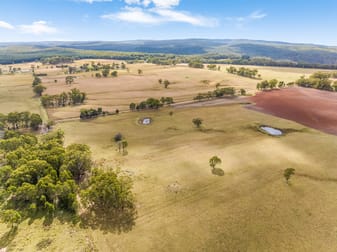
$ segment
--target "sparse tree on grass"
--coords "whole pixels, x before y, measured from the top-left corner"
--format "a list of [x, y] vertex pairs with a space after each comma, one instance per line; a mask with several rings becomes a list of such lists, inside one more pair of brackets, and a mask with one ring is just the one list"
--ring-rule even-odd
[[118, 76], [118, 72], [116, 71], [112, 71], [111, 74], [112, 77], [117, 77]]
[[210, 158], [209, 163], [210, 167], [213, 169], [215, 169], [215, 167], [217, 164], [221, 164], [222, 160], [217, 156], [214, 156]]
[[290, 181], [291, 176], [295, 174], [295, 169], [293, 168], [287, 168], [284, 170], [284, 174], [283, 174], [286, 180], [287, 184], [289, 184], [289, 179]]
[[143, 72], [141, 69], [138, 69], [138, 75], [141, 75]]
[[193, 124], [198, 128], [200, 128], [202, 124], [203, 120], [200, 118], [194, 118], [192, 121]]
[[165, 88], [169, 88], [168, 87], [170, 84], [171, 83], [167, 80], [163, 80], [165, 81], [163, 83]]
[[244, 89], [240, 89], [240, 94], [241, 96], [245, 96], [246, 94], [246, 90]]
[[66, 82], [66, 84], [71, 85], [74, 81], [74, 76], [66, 76], [66, 80], [65, 78]]

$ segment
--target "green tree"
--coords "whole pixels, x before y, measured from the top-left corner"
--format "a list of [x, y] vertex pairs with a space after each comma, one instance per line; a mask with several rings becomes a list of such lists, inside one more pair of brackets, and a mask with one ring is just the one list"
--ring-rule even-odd
[[287, 168], [285, 169], [283, 174], [285, 179], [286, 179], [287, 184], [289, 184], [289, 179], [290, 181], [291, 176], [295, 174], [295, 169], [293, 168]]
[[194, 118], [192, 121], [193, 124], [198, 128], [200, 128], [203, 122], [204, 121], [200, 118]]
[[131, 111], [134, 111], [136, 108], [136, 104], [134, 103], [130, 103], [129, 107]]
[[214, 156], [210, 158], [209, 163], [209, 165], [213, 168], [211, 169], [215, 169], [215, 167], [217, 164], [221, 164], [222, 160], [217, 156]]
[[110, 72], [110, 69], [106, 68], [102, 70], [102, 76], [104, 77], [108, 77]]
[[245, 96], [246, 94], [246, 90], [244, 89], [240, 89], [240, 94], [241, 96]]
[[90, 150], [88, 146], [83, 144], [71, 144], [66, 148], [66, 152], [65, 152], [63, 165], [60, 169], [65, 169], [69, 171], [72, 175], [72, 176], [78, 183], [81, 182], [84, 177], [86, 173], [90, 171], [92, 162], [91, 159], [91, 154]]
[[140, 75], [144, 72], [140, 69], [137, 70], [138, 74], [139, 75]]
[[42, 83], [41, 79], [39, 77], [35, 76], [32, 84], [33, 87], [38, 85]]
[[42, 120], [39, 114], [33, 113], [32, 115], [31, 113], [30, 120], [30, 125], [32, 129], [37, 130], [42, 123]]
[[36, 95], [41, 96], [43, 92], [46, 88], [47, 87], [42, 86], [44, 85], [39, 84], [35, 86], [34, 86], [33, 90]]
[[12, 229], [17, 227], [17, 226], [20, 222], [22, 217], [21, 216], [19, 212], [15, 210], [9, 209], [10, 210], [5, 210], [1, 212], [1, 217], [2, 221], [6, 223], [11, 226]]
[[84, 205], [91, 208], [91, 210], [103, 211], [109, 211], [122, 210], [129, 209], [134, 207], [133, 196], [131, 191], [132, 185], [130, 180], [124, 177], [119, 177], [116, 173], [111, 171], [107, 172], [103, 172], [102, 170], [95, 169], [89, 181], [89, 185], [87, 189], [82, 193], [82, 199]]
[[169, 88], [168, 87], [170, 84], [171, 83], [167, 80], [163, 80], [165, 81], [163, 83], [165, 88]]
[[76, 77], [73, 76], [66, 76], [65, 81], [66, 79], [66, 84], [70, 84], [69, 85], [73, 83], [74, 82], [74, 78]]
[[118, 72], [116, 71], [112, 71], [111, 74], [112, 77], [117, 77], [118, 76]]

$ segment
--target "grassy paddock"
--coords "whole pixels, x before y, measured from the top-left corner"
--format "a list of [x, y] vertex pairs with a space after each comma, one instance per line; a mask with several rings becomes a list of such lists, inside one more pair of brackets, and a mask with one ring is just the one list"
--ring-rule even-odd
[[[12, 251], [35, 251], [39, 249], [50, 251], [168, 251], [334, 251], [337, 246], [336, 234], [337, 190], [337, 172], [336, 167], [337, 137], [309, 129], [296, 123], [249, 110], [239, 105], [177, 109], [169, 108], [158, 111], [128, 113], [91, 120], [60, 123], [56, 127], [65, 130], [66, 144], [83, 143], [90, 145], [97, 167], [117, 167], [133, 177], [136, 197], [137, 214], [134, 225], [122, 221], [112, 224], [108, 229], [90, 228], [84, 229], [65, 218], [56, 218], [51, 224], [40, 218], [31, 223], [26, 221], [20, 225], [17, 233], [9, 234], [7, 226], [0, 224], [0, 247], [7, 246]], [[72, 86], [88, 92], [89, 100], [84, 106], [66, 108], [54, 111], [52, 116], [62, 118], [78, 113], [80, 107], [101, 106], [112, 109], [118, 104], [122, 108], [130, 102], [149, 97], [172, 96], [178, 100], [189, 99], [195, 93], [211, 90], [219, 80], [224, 85], [247, 88], [251, 92], [255, 92], [256, 81], [221, 72], [191, 69], [184, 66], [166, 67], [147, 65], [130, 65], [130, 73], [121, 73], [121, 77], [97, 80], [86, 74], [80, 74]], [[23, 102], [34, 104], [31, 89], [31, 75], [0, 76], [1, 89], [7, 82], [8, 95], [1, 98], [2, 110], [6, 114]], [[261, 70], [262, 77], [268, 76], [282, 80], [294, 80], [303, 74], [309, 74], [313, 70], [268, 68], [257, 68]], [[50, 93], [70, 89], [65, 85], [62, 73], [48, 69], [51, 73], [43, 80]], [[110, 139], [118, 132], [122, 133], [129, 143], [128, 154], [123, 156], [116, 151], [116, 146]], [[255, 125], [265, 125], [289, 130], [285, 136], [275, 138], [259, 132]], [[209, 157], [218, 155], [223, 161], [213, 173], [208, 164]], [[289, 167], [296, 168], [296, 174], [287, 185], [283, 177], [283, 170]], [[176, 82], [166, 90], [156, 82], [160, 78]], [[193, 126], [192, 119], [198, 117], [204, 120], [200, 131]], [[152, 117], [153, 123], [147, 126], [138, 124], [139, 118]], [[136, 75], [139, 68], [143, 70], [143, 76]], [[206, 79], [211, 80], [210, 84], [200, 83]], [[57, 75], [59, 79], [58, 84], [52, 81]], [[31, 112], [39, 108], [31, 105]], [[122, 225], [122, 232], [117, 231]]]
[[[337, 178], [336, 165], [337, 138], [309, 129], [299, 124], [254, 112], [236, 105], [228, 106], [191, 109], [176, 109], [171, 117], [168, 109], [157, 112], [131, 113], [84, 122], [71, 122], [58, 125], [66, 132], [66, 143], [81, 142], [89, 144], [98, 163], [113, 167], [117, 166], [133, 176], [135, 182], [134, 190], [136, 194], [138, 215], [135, 225], [131, 231], [117, 235], [112, 232], [105, 234], [99, 230], [86, 230], [99, 250], [106, 251], [112, 248], [118, 251], [133, 251], [159, 250], [192, 251], [199, 250], [216, 251], [221, 249], [251, 251], [319, 250], [330, 251], [337, 246], [334, 232], [335, 226], [334, 222], [337, 205], [334, 198], [337, 191], [337, 184], [328, 178]], [[279, 138], [270, 137], [253, 128], [258, 124], [264, 124], [276, 127], [297, 130]], [[122, 156], [116, 152], [116, 146], [109, 140], [118, 132], [124, 134], [129, 143], [128, 155]], [[207, 160], [214, 155], [218, 155], [222, 160], [222, 164], [216, 167], [225, 174], [221, 176], [212, 173]], [[293, 176], [291, 186], [287, 186], [282, 174], [286, 167], [293, 167], [299, 175]], [[202, 117], [204, 122], [201, 130], [195, 129], [190, 121], [195, 117]], [[153, 124], [148, 126], [138, 125], [138, 119], [151, 116]]]

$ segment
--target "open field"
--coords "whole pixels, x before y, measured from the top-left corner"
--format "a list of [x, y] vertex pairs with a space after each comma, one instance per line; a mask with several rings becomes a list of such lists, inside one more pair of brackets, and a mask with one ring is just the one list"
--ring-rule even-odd
[[[221, 71], [212, 71], [205, 69], [198, 69], [190, 68], [185, 65], [169, 66], [161, 66], [150, 64], [131, 64], [127, 65], [128, 71], [120, 69], [118, 78], [93, 78], [94, 72], [76, 74], [75, 84], [69, 85], [64, 84], [66, 75], [59, 69], [46, 69], [42, 67], [36, 72], [48, 73], [48, 76], [42, 78], [43, 84], [47, 87], [46, 94], [58, 94], [64, 91], [68, 91], [73, 88], [77, 88], [87, 93], [88, 98], [84, 104], [80, 106], [59, 108], [55, 109], [48, 109], [48, 113], [51, 119], [61, 119], [74, 117], [78, 116], [81, 108], [102, 107], [103, 110], [112, 111], [116, 109], [123, 110], [127, 110], [131, 102], [139, 102], [150, 97], [158, 98], [163, 97], [173, 97], [176, 102], [189, 101], [199, 93], [214, 90], [217, 83], [219, 83], [223, 86], [232, 86], [238, 89], [242, 88], [246, 89], [249, 94], [255, 94], [256, 90], [256, 85], [260, 80], [256, 79], [252, 79], [230, 74], [226, 72], [227, 65], [221, 65]], [[270, 79], [275, 78], [287, 82], [294, 81], [303, 75], [309, 75], [315, 71], [314, 69], [285, 68], [269, 67], [253, 67], [249, 67], [258, 69], [262, 79]], [[75, 66], [79, 66], [85, 63], [96, 62], [100, 62], [104, 64], [118, 62], [110, 60], [80, 60], [71, 65]], [[163, 85], [158, 83], [159, 79], [168, 80], [172, 83], [166, 90]], [[137, 74], [138, 68], [144, 72], [140, 75]]]
[[32, 75], [27, 73], [22, 74], [7, 75], [0, 75], [0, 113], [6, 113], [17, 111], [19, 112], [24, 111], [29, 111], [33, 113], [37, 113], [41, 115], [44, 121], [47, 121], [47, 115], [38, 98], [34, 97], [31, 84], [32, 84]]
[[313, 89], [303, 88], [287, 88], [289, 89], [275, 90], [271, 92], [261, 92], [249, 99], [256, 104], [250, 107], [256, 110], [280, 117], [298, 122], [307, 126], [321, 130], [325, 132], [337, 135], [337, 94], [333, 92], [322, 91]]
[[[6, 232], [10, 229], [0, 223], [0, 247], [8, 247], [9, 251], [120, 251], [334, 251], [337, 246], [336, 198], [337, 192], [337, 136], [329, 135], [288, 120], [250, 110], [239, 104], [218, 105], [209, 107], [177, 107], [165, 108], [158, 111], [132, 112], [91, 120], [60, 123], [55, 127], [64, 130], [66, 144], [83, 143], [90, 145], [96, 166], [104, 168], [117, 167], [134, 179], [137, 214], [107, 227], [102, 222], [96, 227], [81, 227], [64, 218], [57, 219], [51, 224], [42, 219], [20, 224], [18, 233], [10, 235]], [[127, 109], [129, 103], [152, 97], [171, 96], [178, 101], [188, 101], [197, 93], [214, 89], [217, 81], [223, 85], [246, 88], [250, 94], [256, 93], [255, 86], [258, 81], [225, 73], [225, 65], [221, 72], [193, 69], [183, 66], [167, 67], [148, 64], [128, 65], [130, 72], [121, 70], [118, 78], [97, 79], [91, 77], [91, 73], [78, 74], [74, 84], [69, 87], [64, 82], [65, 75], [60, 70], [40, 67], [39, 72], [48, 72], [48, 76], [42, 78], [48, 94], [58, 93], [76, 87], [88, 93], [89, 100], [83, 106], [67, 107], [48, 111], [53, 119], [60, 119], [78, 115], [80, 108], [101, 106], [105, 109]], [[292, 81], [304, 74], [310, 74], [316, 70], [260, 67], [262, 78]], [[17, 75], [4, 75], [0, 78], [15, 78], [7, 81], [14, 90], [21, 76], [25, 76], [19, 88], [23, 99], [12, 96], [14, 102], [37, 102], [32, 97], [31, 87], [32, 75]], [[110, 139], [118, 132], [122, 133], [129, 143], [128, 154], [123, 156], [116, 151], [116, 146]], [[287, 134], [281, 137], [272, 137], [258, 131], [257, 126], [262, 124], [285, 130]], [[296, 168], [296, 174], [291, 180], [291, 185], [286, 185], [282, 171], [289, 167]], [[215, 154], [223, 160], [213, 174], [207, 161]], [[174, 83], [166, 90], [158, 84], [158, 78], [167, 79]], [[203, 119], [202, 130], [196, 129], [191, 122], [196, 116]], [[149, 116], [154, 120], [150, 126], [139, 125], [138, 120]], [[5, 114], [11, 110], [16, 104], [2, 108]], [[137, 69], [143, 69], [143, 75], [138, 76]], [[203, 84], [200, 80], [210, 80], [210, 84]], [[10, 99], [3, 98], [4, 103], [9, 105]]]
[[[50, 235], [54, 241], [50, 244], [49, 251], [72, 251], [75, 246], [79, 252], [94, 245], [100, 251], [181, 251], [221, 251], [225, 248], [230, 251], [333, 251], [337, 245], [336, 238], [337, 225], [335, 219], [337, 205], [335, 198], [337, 191], [336, 153], [337, 149], [337, 137], [307, 129], [295, 123], [242, 108], [239, 104], [230, 106], [184, 109], [175, 109], [172, 116], [168, 115], [169, 109], [158, 112], [130, 113], [83, 122], [70, 122], [57, 125], [66, 133], [66, 143], [85, 143], [90, 145], [96, 162], [105, 167], [113, 167], [118, 166], [134, 178], [134, 190], [137, 200], [137, 214], [134, 225], [123, 227], [129, 231], [118, 234], [112, 225], [109, 230], [91, 229], [82, 229], [65, 225], [65, 232], [56, 232], [61, 229], [57, 221], [43, 232], [43, 237]], [[23, 223], [20, 227], [20, 231], [13, 241], [13, 251], [24, 244], [33, 250], [39, 239], [26, 237], [37, 237], [43, 231], [41, 222], [36, 221], [29, 229]], [[266, 124], [283, 129], [290, 128], [296, 131], [281, 137], [271, 137], [256, 130], [257, 124]], [[116, 146], [109, 140], [118, 132], [123, 133], [129, 142], [128, 155], [122, 156], [116, 152]], [[217, 168], [225, 173], [222, 177], [212, 174], [208, 164], [208, 158], [213, 155], [218, 155], [224, 162]], [[295, 175], [290, 186], [285, 183], [282, 173], [286, 167], [294, 167], [299, 175]], [[204, 119], [204, 125], [201, 131], [192, 126], [191, 119], [198, 116]], [[138, 118], [153, 117], [153, 124], [148, 126], [138, 125]]]

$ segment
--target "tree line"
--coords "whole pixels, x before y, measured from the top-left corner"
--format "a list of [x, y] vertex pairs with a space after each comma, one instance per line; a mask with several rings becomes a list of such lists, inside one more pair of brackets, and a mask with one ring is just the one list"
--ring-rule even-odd
[[64, 133], [59, 130], [43, 136], [39, 141], [35, 136], [7, 130], [4, 140], [0, 140], [0, 150], [4, 153], [5, 163], [0, 166], [0, 215], [4, 221], [13, 222], [13, 218], [18, 223], [20, 219], [33, 217], [38, 213], [48, 216], [53, 216], [56, 211], [66, 211], [76, 216], [80, 201], [87, 211], [124, 211], [134, 207], [131, 189], [132, 184], [130, 179], [113, 171], [105, 172], [94, 167], [91, 157], [91, 152], [88, 146], [83, 144], [74, 144], [64, 147]]
[[273, 79], [271, 80], [264, 80], [258, 83], [257, 84], [256, 88], [259, 90], [263, 91], [264, 90], [271, 90], [277, 88], [283, 88], [287, 86], [289, 87], [294, 85], [295, 84], [294, 82], [290, 82], [286, 84], [284, 81], [278, 81], [277, 79]]
[[27, 112], [29, 111], [25, 111], [23, 112], [11, 112], [6, 115], [0, 113], [0, 129], [9, 129], [16, 130], [22, 128], [30, 128], [34, 130], [37, 130], [42, 123], [42, 120], [39, 114], [33, 113]]
[[86, 100], [87, 96], [85, 92], [81, 92], [78, 88], [74, 88], [69, 92], [62, 92], [61, 94], [53, 95], [48, 95], [46, 94], [41, 96], [41, 102], [44, 107], [61, 107], [74, 105], [81, 104]]
[[[236, 90], [234, 87], [227, 87], [221, 88], [217, 87], [215, 90], [206, 92], [207, 93], [199, 93], [192, 99], [199, 101], [201, 101], [207, 99], [218, 98], [226, 96], [230, 97], [234, 97], [235, 96], [237, 91]], [[241, 95], [245, 95], [246, 93], [247, 92], [243, 89], [240, 89], [239, 91]]]
[[311, 88], [328, 91], [333, 91], [337, 92], [337, 81], [333, 81], [329, 78], [335, 78], [337, 77], [337, 73], [336, 72], [332, 73], [324, 72], [317, 72], [306, 78], [303, 76], [299, 79], [296, 82], [297, 85], [302, 87]]
[[158, 109], [163, 106], [165, 105], [169, 105], [174, 103], [174, 101], [172, 97], [161, 97], [160, 99], [150, 98], [149, 98], [146, 100], [139, 103], [130, 103], [129, 108], [132, 111], [136, 111], [150, 109]]
[[230, 67], [226, 69], [228, 73], [235, 74], [239, 76], [251, 78], [262, 77], [258, 74], [258, 70], [256, 69], [252, 69], [244, 67], [237, 68], [232, 66], [230, 66]]

